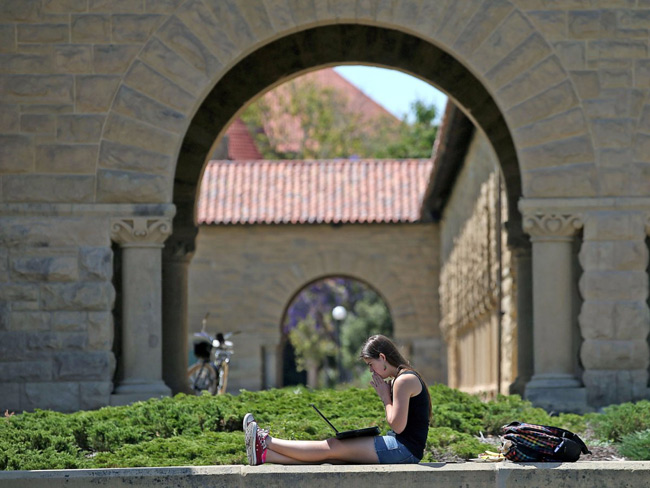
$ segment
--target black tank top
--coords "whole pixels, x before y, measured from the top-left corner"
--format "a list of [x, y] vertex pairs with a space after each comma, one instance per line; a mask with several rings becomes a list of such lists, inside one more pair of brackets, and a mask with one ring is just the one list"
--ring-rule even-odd
[[406, 427], [400, 434], [396, 434], [396, 439], [400, 441], [417, 459], [422, 459], [427, 439], [429, 423], [429, 399], [425, 385], [416, 373], [411, 371], [405, 371], [401, 374], [414, 374], [419, 380], [423, 390], [417, 395], [409, 399], [408, 415]]

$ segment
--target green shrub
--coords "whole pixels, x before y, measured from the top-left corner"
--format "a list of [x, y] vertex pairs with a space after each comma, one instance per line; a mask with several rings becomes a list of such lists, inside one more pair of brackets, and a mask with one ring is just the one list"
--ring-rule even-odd
[[636, 432], [623, 436], [619, 447], [619, 451], [622, 455], [631, 460], [650, 460], [650, 429], [639, 432]]
[[620, 442], [625, 435], [650, 429], [650, 401], [645, 400], [635, 403], [625, 403], [618, 405], [612, 405], [603, 409], [603, 414], [591, 417], [591, 422], [595, 432], [598, 437], [603, 440], [609, 440]]
[[551, 425], [566, 429], [579, 434], [584, 434], [587, 429], [590, 416], [588, 415], [583, 416], [570, 413], [564, 413], [550, 419]]
[[482, 419], [483, 428], [485, 429], [484, 434], [499, 435], [502, 426], [514, 421], [519, 421], [531, 423], [547, 425], [551, 423], [549, 414], [542, 409], [533, 407], [529, 401], [522, 400], [520, 396], [516, 395], [505, 396], [500, 394], [495, 400], [486, 403], [485, 408], [485, 412]]
[[481, 442], [478, 438], [466, 433], [458, 431], [448, 427], [433, 427], [429, 429], [423, 462], [431, 462], [438, 461], [447, 453], [465, 459], [473, 458], [487, 449], [492, 449], [495, 447]]
[[125, 467], [154, 466], [177, 466], [231, 464], [246, 464], [246, 454], [243, 448], [244, 442], [244, 432], [231, 433], [215, 432], [207, 432], [197, 436], [184, 436], [165, 438], [157, 438], [139, 445], [127, 445], [117, 448], [111, 452], [104, 452], [96, 454], [93, 459], [93, 466], [102, 468]]
[[[270, 429], [272, 435], [290, 439], [324, 439], [332, 436], [331, 428], [309, 406], [314, 402], [340, 430], [378, 425], [384, 434], [388, 429], [382, 404], [372, 387], [313, 391], [300, 386], [256, 392], [241, 391], [239, 395], [197, 396], [178, 395], [174, 398], [154, 399], [121, 407], [107, 407], [94, 411], [84, 411], [68, 414], [39, 410], [0, 419], [0, 470], [234, 464], [246, 462], [241, 422], [246, 412], [253, 412], [261, 425]], [[516, 420], [553, 425], [582, 433], [589, 425], [596, 426], [605, 439], [623, 439], [632, 455], [644, 459], [648, 434], [626, 435], [650, 429], [650, 401], [608, 407], [603, 414], [578, 415], [566, 414], [553, 417], [517, 396], [500, 396], [491, 402], [442, 385], [435, 385], [430, 388], [433, 405], [433, 416], [426, 447], [424, 462], [451, 458], [472, 458], [492, 446], [481, 443], [477, 435], [497, 434], [503, 424]]]
[[436, 384], [430, 388], [432, 407], [432, 414], [431, 427], [447, 427], [463, 433], [474, 434], [478, 434], [482, 428], [482, 420], [487, 406], [476, 396], [467, 394], [440, 384]]

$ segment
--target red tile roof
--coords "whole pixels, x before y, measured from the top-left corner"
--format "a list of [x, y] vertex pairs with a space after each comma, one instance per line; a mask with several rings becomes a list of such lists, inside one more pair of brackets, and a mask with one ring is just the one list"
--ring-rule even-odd
[[432, 161], [427, 159], [400, 160], [238, 161], [209, 161], [203, 176], [198, 203], [198, 224], [364, 223], [418, 222], [421, 203], [433, 165]]
[[226, 134], [228, 137], [228, 158], [232, 160], [250, 160], [263, 159], [248, 128], [238, 116], [227, 129]]

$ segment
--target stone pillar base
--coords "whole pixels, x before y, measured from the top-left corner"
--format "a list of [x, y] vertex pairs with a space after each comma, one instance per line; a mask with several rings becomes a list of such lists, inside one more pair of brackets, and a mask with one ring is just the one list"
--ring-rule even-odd
[[583, 386], [581, 382], [573, 375], [560, 373], [552, 374], [549, 373], [545, 374], [537, 374], [533, 376], [526, 386], [526, 390], [530, 389], [547, 388], [558, 388], [562, 389], [567, 388], [579, 388]]
[[161, 381], [152, 383], [132, 383], [120, 384], [110, 398], [110, 405], [113, 406], [127, 405], [137, 401], [145, 401], [151, 398], [155, 398], [171, 396], [171, 389]]
[[582, 414], [589, 411], [587, 400], [587, 390], [583, 387], [536, 387], [529, 384], [525, 390], [525, 399], [530, 401], [536, 407], [540, 407], [550, 413], [566, 412]]

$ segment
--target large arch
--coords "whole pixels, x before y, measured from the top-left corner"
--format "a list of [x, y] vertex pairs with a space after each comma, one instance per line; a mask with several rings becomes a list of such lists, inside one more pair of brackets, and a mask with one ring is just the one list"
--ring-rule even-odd
[[[532, 253], [539, 266], [529, 273], [535, 283], [535, 326], [538, 336], [562, 334], [574, 321], [568, 306], [558, 307], [572, 278], [563, 263], [571, 257], [569, 244], [583, 228], [580, 329], [584, 340], [580, 353], [585, 369], [581, 379], [566, 376], [567, 356], [540, 346], [535, 357], [539, 399], [562, 383], [567, 391], [586, 385], [590, 406], [648, 395], [647, 291], [648, 175], [648, 46], [637, 34], [649, 26], [641, 6], [620, 6], [615, 11], [595, 4], [576, 9], [553, 7], [546, 0], [420, 1], [177, 0], [173, 2], [97, 2], [90, 5], [52, 2], [1, 11], [7, 40], [0, 86], [3, 102], [0, 196], [3, 233], [0, 240], [0, 281], [7, 283], [0, 309], [3, 361], [13, 363], [0, 390], [18, 408], [46, 405], [103, 405], [111, 395], [113, 359], [110, 349], [114, 319], [128, 322], [133, 345], [130, 384], [124, 396], [167, 392], [160, 378], [160, 322], [167, 324], [164, 342], [174, 342], [169, 328], [184, 322], [186, 272], [196, 233], [193, 218], [197, 184], [212, 144], [241, 106], [275, 84], [317, 67], [342, 63], [363, 63], [399, 69], [428, 81], [448, 93], [491, 142], [505, 178], [508, 196], [510, 242], [531, 256], [527, 234], [533, 236]], [[74, 339], [52, 336], [59, 368], [45, 389], [33, 375], [23, 382], [22, 370], [31, 362], [31, 352], [16, 353], [36, 335], [27, 312], [33, 312], [42, 328], [76, 329]], [[112, 241], [123, 253], [126, 291], [122, 317], [111, 314], [114, 292], [110, 265]], [[164, 245], [164, 260], [161, 291], [160, 249]], [[583, 402], [584, 391], [575, 391], [576, 402]], [[51, 403], [62, 387], [68, 393]], [[26, 294], [16, 297], [14, 284]], [[52, 32], [52, 14], [59, 20]], [[160, 318], [161, 299], [166, 309]]]
[[[340, 23], [306, 27], [260, 45], [232, 66], [217, 82], [201, 102], [189, 125], [179, 152], [173, 186], [173, 197], [177, 213], [174, 222], [174, 234], [166, 243], [167, 255], [177, 256], [193, 252], [195, 231], [194, 222], [195, 200], [202, 171], [216, 139], [236, 113], [257, 96], [273, 86], [314, 68], [333, 64], [362, 63], [399, 69], [428, 81], [445, 91], [485, 133], [495, 150], [503, 172], [508, 199], [510, 242], [526, 246], [526, 239], [522, 235], [518, 202], [522, 194], [522, 177], [512, 136], [499, 106], [482, 81], [458, 59], [435, 43], [407, 30], [403, 25], [383, 26], [366, 23]], [[186, 274], [176, 258], [166, 259], [168, 274], [183, 278], [165, 280], [164, 295], [174, 301], [174, 306], [166, 305], [165, 310], [186, 310], [178, 305], [177, 298], [185, 293]], [[172, 349], [183, 343], [187, 335], [177, 330], [176, 324], [184, 317], [172, 312], [165, 315], [165, 357], [177, 356]], [[186, 363], [183, 357], [177, 364], [167, 362], [165, 378], [177, 390], [182, 389], [181, 365]], [[521, 23], [522, 17], [506, 9], [497, 12], [504, 18]], [[466, 50], [469, 45], [464, 40], [459, 46], [459, 51]], [[501, 80], [508, 79], [503, 75], [487, 74]], [[528, 41], [526, 36], [522, 36], [523, 52]], [[493, 19], [483, 18], [493, 29]], [[528, 34], [534, 37], [530, 25], [522, 23], [531, 30]], [[491, 29], [483, 31], [486, 36]]]
[[[519, 197], [593, 196], [596, 192], [593, 170], [593, 142], [573, 81], [553, 47], [520, 10], [507, 0], [495, 2], [402, 2], [388, 9], [379, 2], [297, 6], [286, 9], [265, 7], [262, 3], [232, 2], [228, 5], [188, 0], [149, 38], [121, 82], [102, 133], [97, 182], [97, 200], [101, 202], [139, 201], [176, 203], [180, 211], [192, 199], [210, 147], [231, 118], [253, 98], [274, 85], [315, 67], [343, 63], [363, 63], [403, 70], [428, 81], [447, 93], [488, 137], [499, 158], [508, 190], [510, 215], [518, 217], [517, 201]], [[117, 185], [120, 170], [130, 170], [131, 185]], [[125, 167], [125, 155], [138, 160], [139, 167]], [[587, 176], [582, 184], [575, 186], [577, 172]], [[549, 150], [549, 143], [559, 142], [557, 150]]]
[[[558, 113], [574, 111], [572, 134], [580, 133], [580, 144], [584, 143], [587, 128], [570, 81], [553, 51], [522, 14], [506, 1], [465, 10], [460, 3], [443, 10], [433, 6], [423, 7], [427, 12], [416, 12], [413, 6], [386, 15], [378, 8], [345, 20], [344, 12], [299, 11], [307, 18], [289, 25], [267, 31], [258, 27], [275, 27], [277, 12], [234, 8], [226, 14], [215, 5], [212, 14], [197, 2], [187, 1], [147, 44], [120, 86], [104, 131], [98, 177], [98, 199], [133, 198], [116, 192], [132, 190], [109, 183], [116, 177], [110, 166], [121, 158], [112, 156], [113, 150], [155, 161], [153, 174], [130, 175], [133, 182], [146, 189], [141, 198], [152, 202], [172, 194], [176, 212], [172, 236], [166, 241], [163, 294], [165, 302], [163, 349], [166, 357], [173, 357], [173, 349], [187, 337], [173, 324], [184, 323], [187, 275], [187, 261], [193, 252], [196, 230], [194, 219], [195, 200], [202, 170], [218, 135], [222, 133], [233, 116], [255, 97], [275, 85], [316, 67], [346, 63], [361, 63], [400, 69], [430, 82], [447, 93], [485, 134], [496, 152], [504, 177], [508, 199], [510, 241], [525, 246], [518, 203], [527, 181], [521, 167], [536, 173], [533, 182], [525, 186], [532, 195], [564, 191], [556, 184], [564, 180], [555, 166], [573, 162], [574, 143], [569, 144], [569, 157], [560, 151], [555, 160], [543, 144], [559, 136], [554, 118]], [[180, 373], [184, 357], [174, 363], [165, 363], [165, 378], [176, 389], [182, 389]], [[215, 21], [215, 10], [241, 22], [242, 32], [235, 32]], [[519, 165], [514, 135], [523, 140], [521, 156], [534, 162]], [[168, 169], [174, 166], [170, 149], [176, 145], [177, 156], [172, 184]], [[531, 123], [548, 125], [541, 135], [529, 129]], [[539, 77], [549, 82], [552, 75], [554, 86], [548, 91], [546, 83], [529, 83]], [[510, 29], [516, 29], [516, 36], [500, 39]], [[128, 143], [135, 131], [141, 140], [134, 144]], [[425, 21], [413, 27], [412, 16]], [[582, 147], [579, 156], [591, 151]], [[575, 165], [569, 164], [568, 171], [575, 172]], [[216, 29], [207, 35], [206, 28]], [[136, 123], [124, 117], [139, 119]]]
[[[522, 194], [520, 170], [513, 141], [505, 120], [495, 101], [481, 82], [455, 58], [433, 44], [407, 33], [392, 29], [356, 24], [338, 24], [299, 31], [265, 45], [247, 56], [224, 75], [207, 96], [190, 123], [179, 154], [174, 183], [174, 202], [178, 208], [192, 208], [203, 168], [218, 133], [222, 132], [235, 114], [254, 98], [273, 86], [314, 68], [339, 64], [367, 64], [398, 69], [428, 81], [444, 91], [457, 102], [476, 124], [483, 129], [499, 157], [509, 196], [509, 210], [514, 220], [520, 221], [517, 203]], [[192, 216], [188, 213], [181, 213], [186, 220]]]

